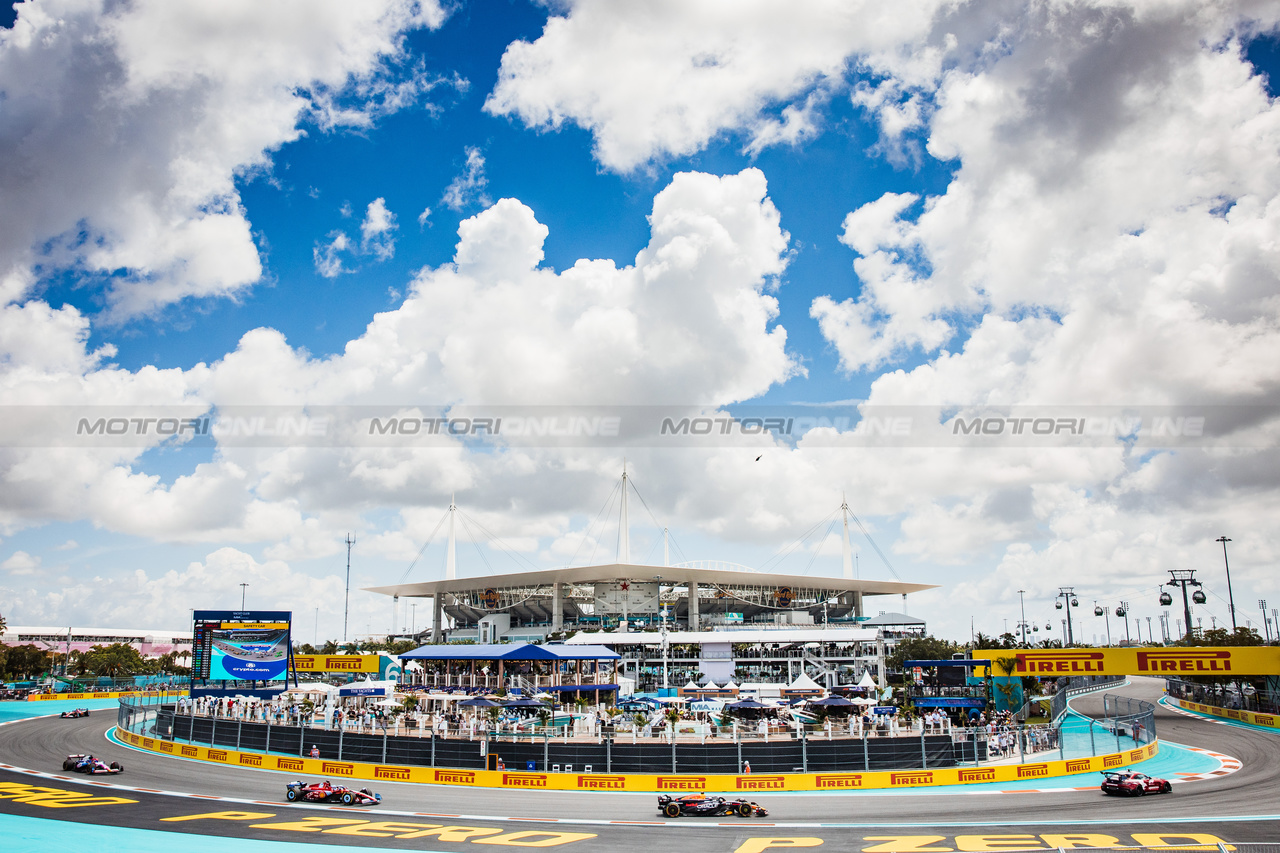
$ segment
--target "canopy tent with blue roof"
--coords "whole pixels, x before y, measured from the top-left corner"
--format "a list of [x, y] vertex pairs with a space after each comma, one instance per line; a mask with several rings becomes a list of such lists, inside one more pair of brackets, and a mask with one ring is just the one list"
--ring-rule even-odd
[[[401, 661], [430, 661], [443, 663], [444, 686], [453, 686], [453, 682], [465, 687], [490, 686], [490, 678], [494, 679], [493, 687], [506, 687], [507, 673], [524, 669], [526, 664], [550, 663], [551, 675], [536, 674], [532, 666], [527, 667], [537, 688], [561, 692], [572, 691], [597, 692], [617, 690], [616, 677], [616, 663], [621, 656], [604, 646], [589, 645], [538, 644], [523, 642], [506, 644], [449, 644], [427, 645], [400, 655]], [[423, 674], [440, 682], [441, 672]], [[565, 683], [566, 677], [572, 678], [571, 683]]]

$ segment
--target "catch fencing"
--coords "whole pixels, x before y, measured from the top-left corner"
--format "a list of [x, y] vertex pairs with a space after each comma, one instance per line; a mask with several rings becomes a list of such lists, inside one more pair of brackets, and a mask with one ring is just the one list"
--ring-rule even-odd
[[838, 737], [804, 728], [765, 740], [745, 733], [696, 738], [660, 734], [648, 737], [605, 730], [594, 736], [571, 735], [564, 730], [542, 729], [529, 733], [481, 732], [472, 737], [444, 737], [433, 732], [419, 736], [314, 727], [178, 713], [175, 704], [153, 696], [121, 698], [119, 726], [136, 734], [176, 742], [290, 756], [316, 756], [328, 760], [390, 763], [400, 765], [468, 769], [484, 769], [491, 755], [500, 755], [507, 767], [539, 771], [582, 770], [611, 773], [743, 773], [794, 773], [927, 769], [1087, 757], [1128, 749], [1154, 738], [1154, 728], [1119, 722], [1070, 718], [1062, 725], [996, 725], [890, 736]]

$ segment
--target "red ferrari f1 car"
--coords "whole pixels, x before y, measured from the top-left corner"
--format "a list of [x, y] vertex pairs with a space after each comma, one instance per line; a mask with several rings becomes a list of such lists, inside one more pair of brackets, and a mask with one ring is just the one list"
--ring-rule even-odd
[[1168, 793], [1172, 791], [1171, 783], [1166, 780], [1152, 777], [1139, 772], [1127, 771], [1103, 771], [1104, 780], [1100, 788], [1104, 794], [1113, 795], [1142, 796], [1149, 793]]
[[123, 773], [123, 766], [118, 762], [107, 763], [88, 754], [73, 754], [67, 756], [63, 763], [63, 770], [96, 775], [110, 775]]
[[60, 714], [60, 718], [79, 718], [88, 717], [90, 713], [88, 708], [79, 708], [74, 710], [64, 711]]
[[740, 799], [729, 799], [722, 797], [710, 797], [702, 795], [690, 795], [679, 797], [664, 795], [658, 798], [659, 813], [671, 818], [683, 816], [716, 816], [763, 817], [768, 815], [767, 810], [756, 803]]
[[331, 803], [340, 803], [344, 805], [375, 805], [381, 802], [381, 796], [366, 789], [355, 790], [341, 785], [333, 785], [326, 779], [324, 782], [306, 784], [298, 780], [287, 784], [286, 799], [291, 802], [297, 801]]

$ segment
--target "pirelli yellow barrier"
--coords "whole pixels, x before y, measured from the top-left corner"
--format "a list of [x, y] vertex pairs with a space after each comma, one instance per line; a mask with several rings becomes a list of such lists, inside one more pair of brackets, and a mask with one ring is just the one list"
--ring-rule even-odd
[[379, 673], [381, 657], [377, 654], [361, 655], [338, 655], [294, 655], [294, 664], [297, 672], [328, 672]]
[[31, 694], [26, 697], [26, 701], [80, 700], [93, 699], [131, 697], [144, 695], [163, 698], [170, 697], [178, 697], [187, 695], [186, 691], [171, 692], [124, 691], [120, 692], [87, 692], [44, 694]]
[[1276, 729], [1280, 730], [1280, 715], [1259, 713], [1242, 710], [1226, 709], [1202, 704], [1169, 696], [1168, 700], [1185, 709], [1227, 719], [1235, 720], [1249, 724]]
[[[1040, 649], [986, 649], [972, 651], [972, 658], [993, 660], [989, 674], [1019, 676], [1108, 675], [1280, 675], [1280, 646], [1265, 647], [1167, 647]], [[984, 675], [987, 667], [975, 668], [975, 675]], [[1007, 674], [1000, 664], [1007, 661], [1010, 670]]]
[[[166, 741], [116, 730], [116, 738], [133, 746], [156, 753], [231, 766], [287, 772], [301, 776], [454, 785], [482, 788], [503, 788], [645, 792], [732, 792], [870, 790], [1032, 780], [1119, 768], [1151, 758], [1158, 753], [1158, 741], [1133, 750], [1092, 757], [1025, 764], [893, 771], [725, 775], [688, 773], [664, 774], [546, 773], [505, 770], [471, 770], [361, 763], [254, 753]], [[491, 750], [500, 756], [501, 743], [494, 743]]]

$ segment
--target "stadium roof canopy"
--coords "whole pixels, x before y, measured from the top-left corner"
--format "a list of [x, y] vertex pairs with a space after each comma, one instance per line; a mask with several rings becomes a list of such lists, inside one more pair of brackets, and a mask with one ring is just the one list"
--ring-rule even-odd
[[603, 646], [581, 645], [570, 648], [557, 644], [512, 643], [508, 644], [449, 644], [427, 645], [398, 656], [403, 660], [461, 660], [508, 661], [610, 660], [619, 659], [620, 655]]
[[568, 567], [536, 571], [449, 579], [369, 588], [364, 590], [392, 596], [407, 597], [432, 597], [440, 593], [464, 593], [485, 587], [501, 588], [539, 586], [557, 583], [584, 584], [625, 580], [658, 581], [664, 584], [693, 583], [730, 586], [817, 588], [840, 592], [859, 592], [865, 596], [882, 595], [903, 595], [936, 588], [936, 585], [893, 581], [857, 579], [817, 575], [784, 575], [737, 569], [659, 566], [623, 563], [592, 566]]

